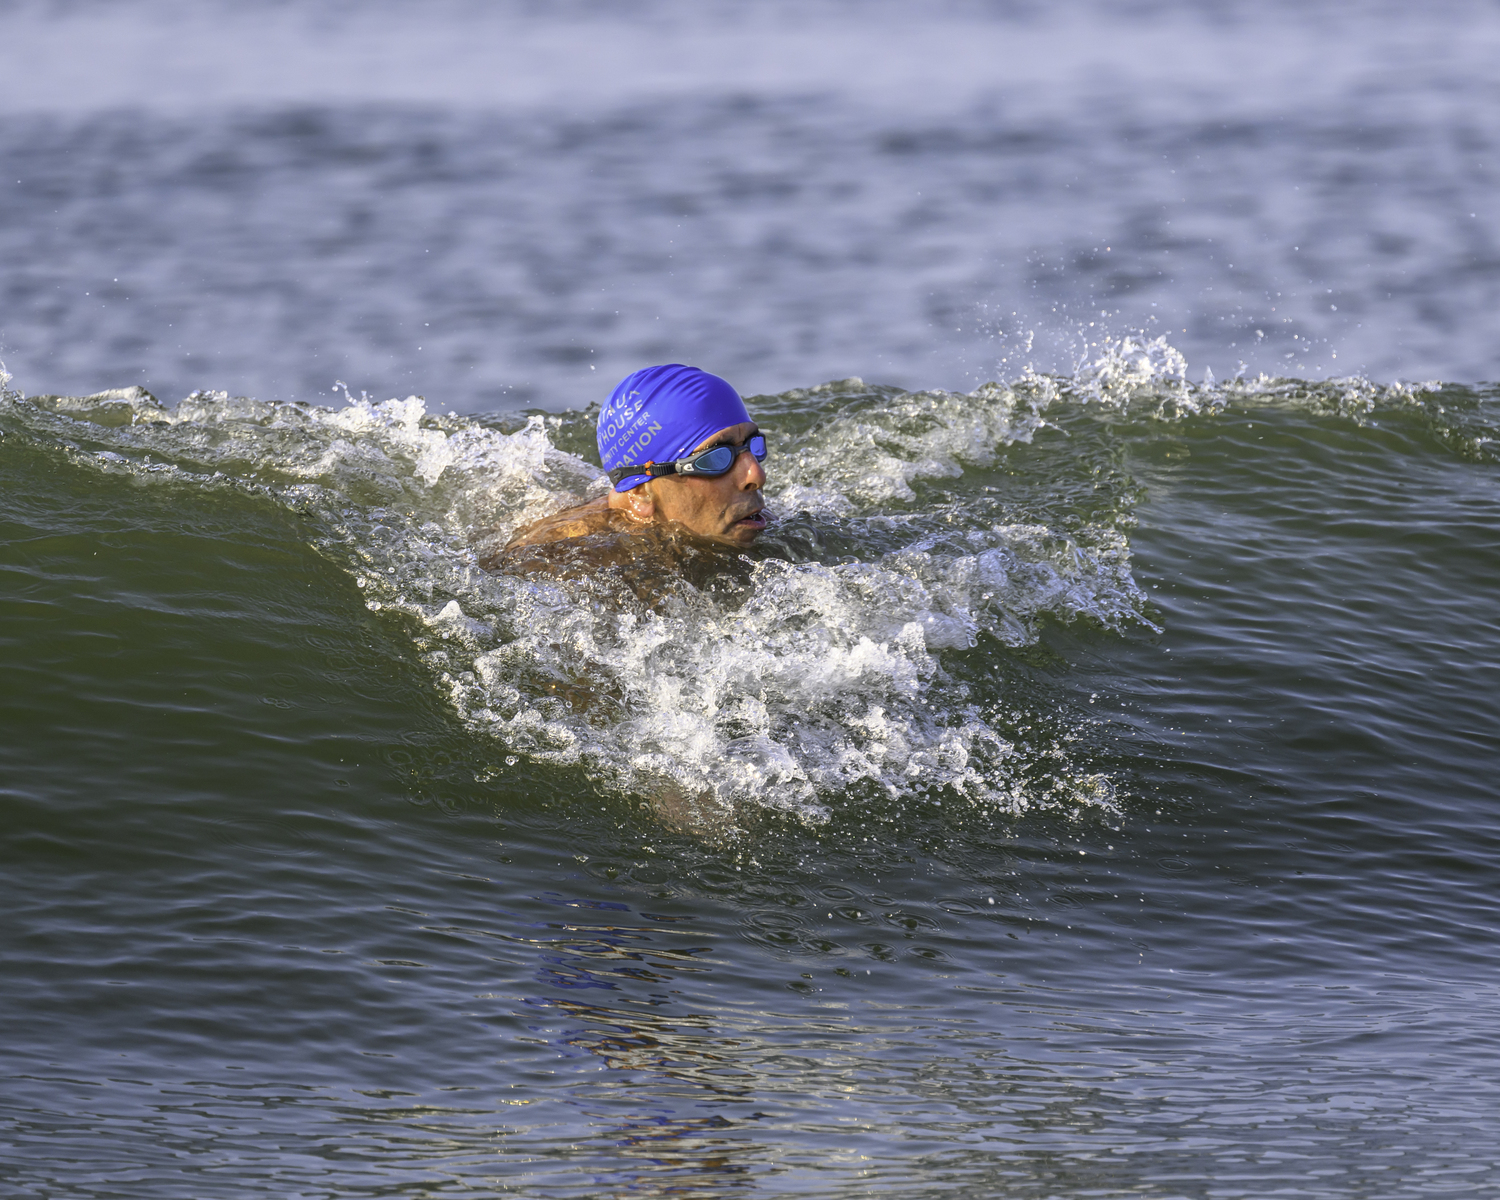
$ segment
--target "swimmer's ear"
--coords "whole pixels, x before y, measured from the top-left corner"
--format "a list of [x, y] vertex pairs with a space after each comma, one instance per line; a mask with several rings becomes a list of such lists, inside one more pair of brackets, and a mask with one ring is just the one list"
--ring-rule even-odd
[[622, 511], [634, 519], [642, 521], [650, 521], [654, 518], [655, 508], [654, 499], [651, 494], [651, 483], [647, 482], [624, 492], [611, 491], [608, 495], [607, 506], [611, 509]]

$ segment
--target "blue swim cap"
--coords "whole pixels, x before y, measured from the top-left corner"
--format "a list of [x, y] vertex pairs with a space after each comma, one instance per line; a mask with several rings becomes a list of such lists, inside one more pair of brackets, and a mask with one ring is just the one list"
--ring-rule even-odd
[[[617, 385], [598, 416], [597, 439], [601, 462], [606, 471], [625, 465], [675, 461], [720, 430], [751, 420], [740, 396], [725, 380], [696, 368], [674, 364], [645, 368], [629, 375]], [[614, 491], [625, 492], [650, 479], [650, 475], [629, 475], [616, 484]]]

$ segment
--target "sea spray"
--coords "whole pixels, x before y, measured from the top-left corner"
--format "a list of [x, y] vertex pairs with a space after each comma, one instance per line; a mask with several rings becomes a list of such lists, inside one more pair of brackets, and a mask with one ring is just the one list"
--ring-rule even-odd
[[[1205, 420], [1233, 405], [1299, 404], [1365, 417], [1381, 405], [1437, 418], [1429, 391], [1348, 380], [1322, 384], [1266, 379], [1195, 385], [1170, 345], [1124, 340], [1071, 377], [1029, 375], [964, 394], [871, 387], [853, 379], [752, 401], [770, 437], [768, 501], [778, 520], [753, 553], [745, 581], [716, 590], [681, 586], [666, 604], [646, 605], [603, 579], [566, 582], [488, 574], [477, 566], [476, 547], [499, 544], [529, 521], [603, 491], [602, 472], [565, 448], [587, 437], [588, 413], [480, 419], [433, 413], [420, 397], [374, 403], [361, 396], [338, 410], [197, 392], [169, 410], [138, 387], [84, 398], [6, 396], [4, 426], [93, 468], [194, 489], [233, 488], [306, 514], [309, 540], [351, 574], [372, 610], [396, 615], [463, 721], [494, 738], [497, 752], [583, 767], [602, 784], [628, 792], [672, 789], [728, 813], [760, 806], [818, 820], [853, 787], [891, 796], [944, 795], [1014, 813], [1058, 793], [1109, 803], [1109, 782], [1063, 761], [1040, 789], [1014, 731], [1029, 719], [969, 661], [1033, 647], [1049, 622], [1113, 631], [1153, 625], [1148, 604], [1131, 575], [1129, 541], [1136, 487], [1121, 457], [1136, 422]], [[1464, 438], [1479, 453], [1490, 443], [1470, 414]]]

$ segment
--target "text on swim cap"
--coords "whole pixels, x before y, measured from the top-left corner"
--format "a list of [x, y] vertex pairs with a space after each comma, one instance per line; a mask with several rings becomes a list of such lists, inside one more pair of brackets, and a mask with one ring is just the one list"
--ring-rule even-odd
[[[626, 457], [632, 455], [648, 446], [656, 434], [662, 431], [662, 425], [658, 422], [652, 421], [623, 452]], [[612, 452], [618, 449], [624, 438], [637, 432], [637, 427], [633, 426], [624, 430], [624, 434], [611, 448]], [[612, 437], [617, 427], [608, 425], [605, 430], [605, 437]]]

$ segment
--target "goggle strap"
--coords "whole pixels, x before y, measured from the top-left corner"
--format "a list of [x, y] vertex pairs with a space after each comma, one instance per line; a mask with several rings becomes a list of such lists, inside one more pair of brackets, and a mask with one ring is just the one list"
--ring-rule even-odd
[[643, 474], [653, 478], [676, 473], [677, 469], [675, 462], [663, 463], [648, 462], [643, 464], [628, 464], [610, 470], [606, 473], [612, 484], [617, 484], [627, 477]]

